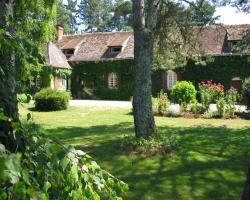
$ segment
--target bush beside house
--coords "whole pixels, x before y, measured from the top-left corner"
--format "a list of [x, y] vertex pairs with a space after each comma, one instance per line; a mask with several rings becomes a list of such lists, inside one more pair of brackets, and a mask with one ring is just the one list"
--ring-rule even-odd
[[[172, 90], [170, 101], [166, 94], [162, 91], [159, 93], [158, 98], [152, 98], [154, 114], [164, 116], [171, 116], [175, 117], [180, 116], [191, 118], [195, 117], [214, 118], [235, 118], [236, 111], [238, 116], [242, 111], [236, 109], [236, 105], [238, 93], [236, 89], [232, 88], [228, 90], [224, 90], [224, 86], [222, 84], [209, 81], [206, 83], [203, 82], [199, 84], [200, 86], [198, 91], [196, 92], [195, 87], [189, 82], [185, 81], [181, 81], [176, 83]], [[200, 93], [201, 98], [196, 98], [196, 93]], [[216, 101], [212, 101], [213, 98]], [[215, 102], [215, 104], [211, 103]]]
[[196, 99], [196, 90], [194, 86], [191, 82], [185, 81], [179, 81], [181, 82], [177, 82], [173, 87], [171, 93], [171, 95], [173, 102], [178, 103], [181, 105], [185, 106], [189, 103], [194, 102]]
[[62, 110], [67, 109], [70, 97], [70, 96], [69, 92], [53, 90], [49, 88], [44, 88], [46, 89], [43, 89], [37, 93], [36, 93], [34, 97], [35, 103], [35, 108], [40, 111], [49, 111]]

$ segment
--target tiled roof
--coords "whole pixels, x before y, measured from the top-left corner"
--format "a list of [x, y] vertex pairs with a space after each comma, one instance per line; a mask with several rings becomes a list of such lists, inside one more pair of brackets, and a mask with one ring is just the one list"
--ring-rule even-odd
[[198, 51], [198, 53], [203, 54], [203, 53], [208, 54], [219, 54], [223, 52], [223, 50], [226, 34], [226, 29], [222, 27], [216, 26], [209, 26], [205, 27], [201, 27], [203, 28], [198, 27], [194, 28], [193, 33], [193, 40], [196, 41], [197, 45], [199, 46]]
[[241, 40], [244, 35], [245, 37], [246, 32], [250, 29], [250, 24], [245, 24], [241, 25], [236, 25], [226, 26], [227, 31], [228, 35], [228, 40]]
[[[134, 59], [134, 37], [133, 32], [105, 32], [103, 33], [88, 33], [81, 35], [65, 35], [57, 42], [57, 46], [61, 49], [75, 49], [74, 55], [69, 58], [69, 61], [93, 61], [113, 59]], [[199, 48], [199, 53], [212, 54], [220, 54], [224, 52], [225, 44], [226, 40], [239, 40], [243, 38], [244, 32], [248, 29], [250, 29], [250, 25], [241, 25], [219, 26], [211, 25], [213, 26], [199, 27], [194, 27], [192, 31], [194, 39], [198, 44]], [[108, 49], [112, 46], [122, 46], [122, 51], [119, 53], [110, 56]]]
[[[133, 32], [106, 32], [102, 33], [88, 33], [81, 35], [64, 35], [61, 40], [57, 41], [57, 46], [61, 49], [69, 49], [75, 46], [75, 54], [69, 58], [69, 61], [93, 61], [97, 60], [118, 59], [133, 59], [134, 55], [134, 51], [133, 47], [134, 41]], [[108, 55], [109, 46], [123, 46], [123, 50], [119, 53], [112, 56]], [[77, 47], [77, 41], [81, 44]]]
[[48, 51], [46, 57], [46, 66], [50, 66], [54, 67], [59, 68], [71, 69], [70, 65], [69, 65], [65, 56], [59, 48], [54, 44], [48, 44]]
[[200, 47], [199, 49], [200, 53], [211, 54], [221, 54], [226, 51], [227, 46], [226, 42], [229, 41], [234, 41], [241, 40], [248, 29], [250, 30], [250, 24], [245, 24], [241, 25], [227, 25], [221, 26], [217, 25], [217, 26], [213, 25], [200, 28], [196, 27], [194, 29], [193, 34], [194, 38], [198, 43]]

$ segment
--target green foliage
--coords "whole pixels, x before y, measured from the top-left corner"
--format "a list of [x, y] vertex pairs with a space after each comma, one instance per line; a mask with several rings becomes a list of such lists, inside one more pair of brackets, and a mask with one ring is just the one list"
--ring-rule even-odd
[[76, 9], [77, 1], [75, 0], [69, 0], [67, 1], [67, 5], [65, 5], [63, 0], [59, 0], [58, 2], [57, 9], [57, 13], [56, 20], [58, 25], [62, 25], [64, 28], [64, 32], [67, 34], [74, 33], [76, 30], [77, 23], [76, 18]]
[[250, 107], [250, 78], [249, 78], [245, 80], [242, 88], [243, 95], [246, 103], [249, 109]]
[[215, 5], [212, 5], [209, 1], [205, 0], [199, 0], [194, 2], [195, 5], [189, 5], [188, 9], [186, 10], [189, 12], [189, 16], [191, 25], [198, 26], [203, 26], [208, 25], [215, 24], [215, 21], [219, 19], [219, 16], [215, 16], [216, 9]]
[[222, 96], [219, 100], [218, 98], [216, 105], [217, 105], [218, 114], [220, 117], [224, 116], [226, 109], [226, 102], [224, 98]]
[[35, 106], [37, 110], [42, 111], [47, 111], [62, 110], [67, 109], [70, 97], [70, 96], [69, 92], [53, 90], [49, 88], [47, 88], [43, 89], [35, 94], [34, 98], [35, 102]]
[[181, 75], [182, 79], [192, 81], [197, 87], [200, 82], [204, 81], [211, 80], [216, 83], [220, 83], [225, 86], [225, 89], [230, 89], [232, 80], [235, 77], [239, 77], [243, 80], [250, 76], [250, 69], [249, 67], [250, 63], [250, 59], [249, 55], [223, 55], [219, 56], [205, 56], [198, 59], [194, 58], [189, 58], [187, 64], [181, 69], [182, 71]]
[[163, 90], [161, 90], [157, 99], [158, 101], [158, 113], [160, 114], [164, 114], [167, 110], [168, 107], [170, 103], [168, 98], [166, 94], [164, 94]]
[[70, 69], [66, 69], [54, 68], [53, 66], [52, 70], [52, 74], [57, 77], [65, 79], [69, 78], [71, 76], [72, 70]]
[[24, 85], [28, 80], [32, 80], [35, 72], [39, 73], [41, 70], [45, 60], [45, 54], [44, 50], [48, 42], [53, 40], [54, 38], [55, 29], [54, 20], [56, 16], [56, 0], [49, 1], [45, 0], [41, 0], [35, 1], [31, 0], [25, 1], [24, 0], [15, 2], [14, 13], [15, 13], [13, 21], [12, 21], [16, 31], [14, 36], [18, 43], [20, 47], [16, 47], [15, 55], [16, 53], [16, 68], [18, 72], [18, 81]]
[[113, 30], [120, 31], [124, 31], [132, 29], [132, 3], [131, 1], [123, 0], [116, 0], [113, 7], [114, 16], [112, 17], [111, 24], [112, 24], [111, 27]]
[[196, 99], [196, 90], [194, 86], [191, 82], [185, 81], [179, 81], [181, 82], [177, 82], [173, 87], [171, 93], [171, 95], [173, 102], [178, 103], [185, 106], [189, 103], [194, 102]]
[[190, 111], [195, 114], [202, 114], [206, 111], [206, 107], [200, 103], [197, 102], [190, 105]]
[[19, 103], [28, 103], [32, 100], [32, 96], [29, 94], [21, 93], [23, 94], [17, 94], [17, 99]]
[[219, 84], [214, 83], [211, 81], [207, 81], [206, 83], [204, 82], [199, 83], [199, 91], [201, 103], [207, 108], [208, 108], [211, 103], [216, 103], [220, 98], [224, 96], [224, 86], [222, 84], [218, 83]]
[[104, 170], [86, 153], [71, 146], [65, 147], [58, 141], [50, 139], [47, 135], [43, 134], [34, 124], [30, 123], [26, 125], [19, 122], [14, 123], [7, 119], [1, 114], [1, 121], [8, 120], [13, 132], [10, 134], [16, 134], [16, 144], [19, 148], [19, 152], [10, 152], [4, 145], [0, 143], [0, 159], [1, 163], [0, 170], [0, 181], [1, 183], [0, 196], [2, 200], [15, 199], [53, 199], [57, 200], [66, 199], [75, 199], [79, 200], [96, 199], [107, 199], [114, 200], [123, 199], [118, 195], [128, 190], [128, 186], [123, 182], [119, 180]]
[[238, 93], [236, 89], [232, 88], [228, 90], [226, 94], [225, 99], [227, 104], [226, 111], [232, 119], [233, 117], [234, 119], [236, 108], [236, 104]]
[[201, 117], [205, 119], [210, 119], [215, 117], [217, 115], [215, 113], [208, 110], [203, 114], [202, 115]]
[[121, 0], [114, 0], [116, 1], [108, 0], [81, 0], [78, 6], [77, 15], [81, 21], [84, 25], [84, 31], [91, 32], [97, 32], [114, 31], [114, 30], [118, 31], [131, 29], [132, 25], [132, 5], [131, 1]]
[[112, 17], [112, 15], [111, 11], [113, 6], [112, 4], [112, 0], [81, 0], [80, 4], [78, 6], [78, 16], [81, 21], [85, 26], [85, 31], [90, 32], [99, 32], [110, 31], [109, 26], [110, 21]]
[[[113, 60], [115, 61], [91, 62], [81, 62], [73, 66], [72, 73], [72, 79], [71, 87], [72, 95], [75, 97], [81, 98], [84, 92], [83, 93], [84, 88], [92, 89], [94, 96], [102, 99], [117, 100], [127, 100], [131, 97], [133, 89], [133, 74], [134, 60]], [[117, 73], [119, 80], [120, 84], [117, 89], [109, 89], [107, 85], [107, 75], [112, 72]], [[81, 80], [84, 84], [82, 86]]]
[[142, 137], [139, 138], [134, 136], [124, 136], [121, 140], [119, 145], [122, 150], [132, 153], [136, 153], [148, 156], [158, 154], [164, 154], [171, 153], [177, 150], [179, 145], [177, 138], [174, 135], [168, 136], [160, 134], [158, 136], [152, 137], [146, 139]]

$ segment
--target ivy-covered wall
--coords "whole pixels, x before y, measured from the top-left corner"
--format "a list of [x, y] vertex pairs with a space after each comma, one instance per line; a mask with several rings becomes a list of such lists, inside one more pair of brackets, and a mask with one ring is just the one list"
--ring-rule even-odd
[[[118, 100], [129, 100], [132, 95], [133, 89], [133, 72], [134, 64], [133, 60], [112, 60], [114, 61], [90, 62], [71, 63], [72, 68], [71, 85], [71, 91], [74, 98], [90, 98], [92, 97], [101, 99]], [[198, 59], [193, 58], [188, 60], [187, 64], [183, 67], [175, 69], [180, 73], [181, 80], [188, 80], [192, 82], [197, 86], [199, 82], [210, 80], [224, 84], [227, 89], [231, 86], [232, 78], [239, 77], [243, 80], [248, 77], [250, 77], [250, 55], [229, 55], [225, 56], [221, 55], [219, 56], [209, 56]], [[152, 70], [152, 93], [155, 97], [163, 87], [162, 75], [165, 71], [161, 69], [161, 70]], [[117, 73], [119, 77], [119, 85], [118, 89], [108, 89], [106, 77], [112, 72]]]
[[250, 77], [250, 55], [221, 55], [219, 56], [210, 56], [204, 57], [200, 60], [193, 59], [189, 59], [186, 66], [181, 69], [181, 79], [192, 81], [196, 86], [200, 81], [212, 80], [215, 82], [219, 82], [225, 85], [226, 88], [229, 88], [231, 85], [232, 78], [239, 77], [243, 80], [248, 77]]
[[56, 77], [59, 78], [67, 79], [70, 78], [71, 74], [71, 69], [67, 69], [51, 67], [45, 66], [47, 67], [43, 67], [39, 75], [40, 75], [41, 83], [41, 87], [44, 88], [49, 87], [53, 89], [55, 89], [55, 84], [54, 82]]
[[[71, 85], [71, 90], [73, 97], [78, 98], [85, 98], [87, 97], [92, 98], [96, 98], [114, 100], [129, 100], [132, 95], [133, 87], [133, 72], [134, 60], [114, 60], [112, 61], [97, 61], [99, 62], [91, 61], [87, 61], [76, 63], [71, 63], [72, 68]], [[117, 74], [119, 78], [119, 83], [117, 89], [109, 89], [107, 85], [107, 75], [112, 72]]]

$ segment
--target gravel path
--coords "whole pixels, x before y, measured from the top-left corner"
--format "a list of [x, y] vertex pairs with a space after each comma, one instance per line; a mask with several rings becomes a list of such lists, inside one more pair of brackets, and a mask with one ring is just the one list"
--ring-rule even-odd
[[70, 100], [69, 105], [72, 106], [81, 106], [96, 107], [94, 106], [106, 107], [123, 108], [132, 108], [132, 105], [130, 101], [111, 101], [95, 100]]

